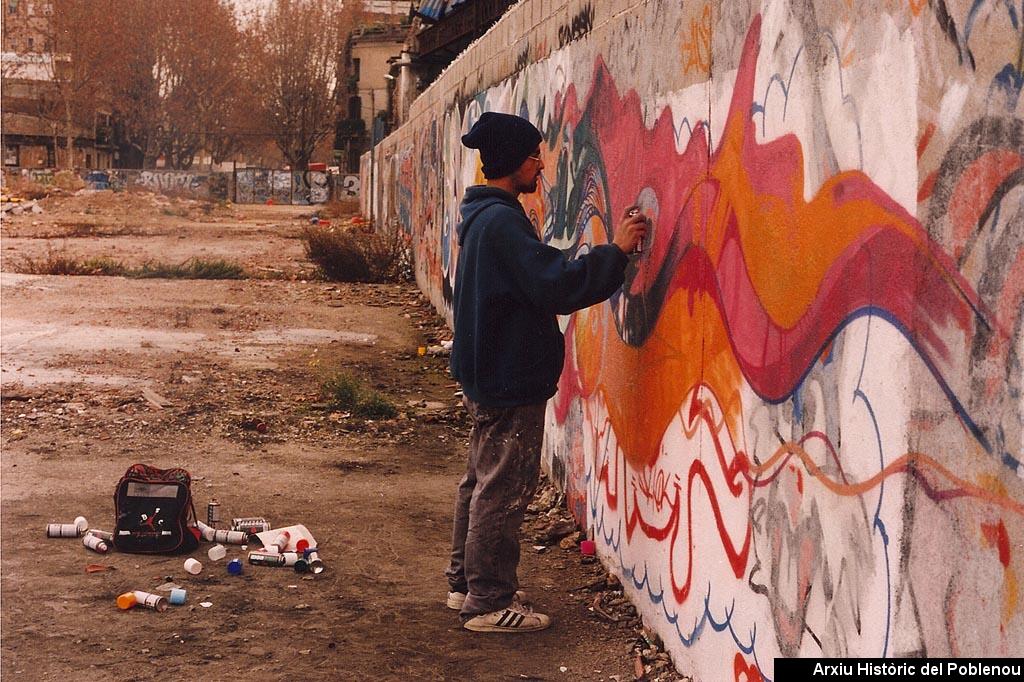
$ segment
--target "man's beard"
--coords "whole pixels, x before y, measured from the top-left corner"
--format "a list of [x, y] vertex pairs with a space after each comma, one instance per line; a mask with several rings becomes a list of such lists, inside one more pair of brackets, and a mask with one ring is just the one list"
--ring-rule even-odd
[[527, 194], [531, 194], [537, 191], [539, 179], [539, 176], [535, 178], [527, 184], [524, 184], [519, 187], [520, 193]]

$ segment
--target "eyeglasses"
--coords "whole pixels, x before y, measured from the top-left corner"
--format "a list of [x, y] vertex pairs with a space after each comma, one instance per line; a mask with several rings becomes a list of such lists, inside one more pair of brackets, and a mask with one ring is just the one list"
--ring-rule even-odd
[[537, 162], [542, 162], [542, 159], [539, 153], [538, 154], [530, 155], [527, 158], [531, 159]]

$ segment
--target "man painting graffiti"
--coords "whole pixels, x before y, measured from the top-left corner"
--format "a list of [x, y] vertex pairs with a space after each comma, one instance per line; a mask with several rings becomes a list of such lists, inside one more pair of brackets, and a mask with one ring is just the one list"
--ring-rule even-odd
[[450, 584], [447, 607], [460, 610], [465, 629], [482, 632], [538, 631], [550, 626], [550, 618], [527, 607], [524, 592], [518, 591], [519, 531], [527, 505], [537, 486], [546, 400], [555, 393], [564, 358], [564, 341], [556, 317], [602, 302], [622, 286], [628, 257], [646, 233], [646, 217], [628, 208], [611, 244], [597, 245], [580, 258], [568, 260], [560, 250], [542, 243], [518, 200], [519, 194], [535, 192], [544, 165], [540, 155], [541, 134], [527, 119], [487, 111], [462, 138], [463, 145], [479, 151], [487, 184], [468, 187], [461, 205], [462, 220], [457, 229], [460, 248], [453, 301], [455, 335], [451, 363], [452, 375], [462, 383], [465, 404], [473, 421], [467, 471], [457, 490], [451, 562], [446, 574]]

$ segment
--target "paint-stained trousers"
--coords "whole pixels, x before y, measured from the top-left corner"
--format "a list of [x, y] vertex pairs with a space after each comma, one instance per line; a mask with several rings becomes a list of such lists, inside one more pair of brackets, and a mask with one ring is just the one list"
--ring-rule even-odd
[[451, 562], [446, 574], [452, 591], [465, 592], [467, 597], [461, 611], [463, 617], [496, 611], [509, 606], [518, 587], [517, 569], [520, 557], [519, 532], [526, 508], [535, 492], [538, 482], [546, 403], [510, 408], [487, 408], [464, 398], [464, 403], [472, 420], [467, 471], [458, 488], [454, 518]]

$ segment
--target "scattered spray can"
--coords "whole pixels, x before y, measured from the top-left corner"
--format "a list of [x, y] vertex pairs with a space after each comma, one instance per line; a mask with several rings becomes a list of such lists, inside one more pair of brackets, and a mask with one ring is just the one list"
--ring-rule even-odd
[[46, 532], [47, 537], [51, 538], [70, 537], [80, 537], [84, 529], [80, 529], [78, 525], [74, 523], [52, 523], [47, 525]]
[[101, 539], [109, 543], [113, 541], [113, 532], [96, 529], [88, 529], [87, 534]]
[[[279, 567], [288, 565], [285, 554], [263, 551], [253, 551], [248, 554], [248, 560], [250, 564], [255, 565], [273, 567]], [[297, 554], [292, 553], [297, 560]]]
[[205, 541], [212, 542], [214, 537], [215, 529], [206, 524], [201, 521], [197, 520], [196, 523], [196, 527], [199, 529], [201, 536]]
[[207, 510], [207, 524], [212, 527], [215, 527], [220, 521], [220, 504], [214, 499], [208, 503]]
[[291, 533], [288, 531], [282, 531], [266, 549], [278, 553], [282, 553], [289, 544], [291, 537]]
[[213, 542], [237, 545], [245, 544], [249, 541], [246, 533], [239, 531], [234, 531], [223, 529], [218, 529], [213, 532], [211, 539]]
[[307, 570], [314, 574], [321, 574], [324, 570], [324, 565], [322, 561], [319, 557], [317, 548], [310, 548], [305, 551], [303, 556], [307, 564]]
[[269, 522], [264, 517], [244, 517], [232, 519], [231, 526], [231, 530], [243, 532], [252, 535], [258, 533], [267, 531], [271, 529]]
[[83, 545], [87, 548], [102, 554], [109, 552], [109, 546], [107, 542], [101, 538], [91, 534], [92, 533], [88, 533], [83, 536]]
[[165, 611], [168, 607], [167, 600], [163, 596], [143, 591], [137, 590], [133, 592], [137, 604], [156, 611], [161, 612]]

